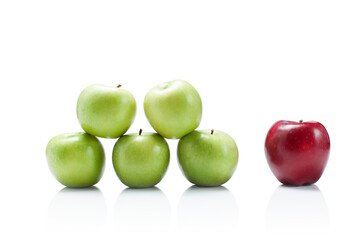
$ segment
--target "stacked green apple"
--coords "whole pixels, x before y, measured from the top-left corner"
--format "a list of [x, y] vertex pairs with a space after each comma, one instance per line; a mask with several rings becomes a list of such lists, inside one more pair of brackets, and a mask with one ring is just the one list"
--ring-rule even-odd
[[64, 185], [70, 187], [88, 187], [97, 183], [101, 178], [103, 174], [105, 163], [105, 155], [103, 147], [99, 140], [94, 136], [106, 138], [117, 138], [123, 135], [130, 127], [134, 119], [136, 111], [136, 103], [132, 94], [120, 86], [114, 87], [110, 87], [97, 84], [89, 86], [82, 91], [78, 99], [77, 106], [77, 116], [80, 124], [85, 132], [69, 133], [59, 135], [51, 139], [46, 148], [46, 155], [49, 167], [51, 171], [57, 180]]
[[202, 114], [202, 104], [200, 96], [194, 87], [186, 81], [180, 80], [173, 81], [160, 84], [149, 91], [145, 97], [144, 102], [144, 107], [145, 113], [151, 125], [158, 133], [166, 138], [173, 139], [180, 139], [178, 145], [177, 151], [178, 161], [181, 169], [186, 178], [192, 183], [201, 186], [217, 186], [221, 185], [229, 180], [235, 170], [238, 159], [238, 150], [235, 141], [227, 134], [221, 131], [209, 130], [196, 131], [195, 129], [199, 126]]
[[131, 125], [135, 117], [136, 109], [136, 103], [132, 94], [120, 86], [110, 87], [96, 84], [85, 88], [80, 95], [77, 104], [77, 116], [80, 124], [85, 132], [61, 134], [51, 139], [46, 148], [46, 154], [49, 167], [56, 179], [65, 186], [72, 187], [88, 187], [97, 183], [101, 178], [104, 170], [105, 158], [104, 150], [100, 142], [96, 137], [109, 138], [118, 138], [113, 150], [112, 157], [114, 169], [121, 182], [130, 187], [138, 188], [153, 187], [161, 181], [167, 170], [170, 158], [169, 146], [164, 138], [173, 139], [179, 139], [177, 154], [180, 167], [186, 178], [191, 182], [200, 186], [219, 186], [230, 179], [236, 167], [238, 158], [238, 152], [236, 144], [229, 135], [220, 131], [211, 130], [195, 131], [200, 124], [202, 113], [202, 104], [200, 96], [194, 87], [183, 79], [160, 84], [151, 89], [146, 95], [144, 101], [144, 108], [146, 116], [150, 123], [157, 133], [143, 133], [141, 129], [138, 133], [124, 135]]

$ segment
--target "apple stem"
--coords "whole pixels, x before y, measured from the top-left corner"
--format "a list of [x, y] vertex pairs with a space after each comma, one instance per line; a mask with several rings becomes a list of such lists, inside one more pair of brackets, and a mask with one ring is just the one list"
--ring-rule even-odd
[[120, 84], [116, 86], [118, 87], [116, 88], [119, 88], [123, 85]]
[[300, 120], [299, 123], [303, 123], [303, 120]]
[[214, 129], [211, 129], [211, 135], [213, 135], [214, 131]]
[[140, 128], [139, 132], [139, 136], [141, 136], [143, 130]]

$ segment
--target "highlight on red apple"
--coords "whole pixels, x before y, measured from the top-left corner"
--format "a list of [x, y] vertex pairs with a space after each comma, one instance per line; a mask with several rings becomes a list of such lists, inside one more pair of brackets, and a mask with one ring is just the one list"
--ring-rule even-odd
[[281, 120], [275, 123], [270, 129], [267, 134], [265, 142], [265, 153], [270, 169], [278, 180], [283, 184], [299, 186], [304, 185], [314, 184], [320, 179], [328, 161], [330, 150], [330, 139], [327, 130], [321, 123], [313, 121], [305, 122], [301, 120], [298, 122]]

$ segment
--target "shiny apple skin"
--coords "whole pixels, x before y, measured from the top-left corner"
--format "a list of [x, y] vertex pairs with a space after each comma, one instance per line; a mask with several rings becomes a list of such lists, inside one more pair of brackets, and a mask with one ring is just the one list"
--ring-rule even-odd
[[46, 149], [46, 156], [49, 168], [56, 179], [62, 184], [68, 187], [77, 188], [89, 187], [99, 182], [103, 174], [105, 166], [105, 155], [103, 147], [100, 141], [95, 137], [87, 133], [79, 132], [74, 133], [66, 133], [53, 137], [49, 142]]
[[129, 187], [134, 188], [142, 188], [153, 187], [161, 181], [167, 170], [170, 159], [170, 152], [169, 147], [165, 139], [158, 134], [152, 133], [142, 133], [141, 135], [137, 134], [130, 134], [124, 135], [118, 139], [113, 149], [113, 157], [112, 155], [114, 169], [120, 181]]
[[280, 182], [287, 185], [293, 185], [297, 186], [313, 184], [319, 180], [325, 168], [328, 161], [330, 150], [330, 139], [327, 131], [321, 123], [313, 121], [305, 122], [298, 122], [281, 120], [275, 123], [268, 132], [265, 142], [265, 153], [269, 166], [273, 173]]
[[199, 94], [195, 88], [189, 83], [183, 80], [175, 80], [167, 82], [158, 85], [149, 90], [144, 99], [144, 110], [147, 118], [154, 130], [162, 136], [169, 139], [179, 139], [197, 128], [200, 123], [202, 115], [202, 102]]
[[136, 101], [132, 94], [121, 86], [117, 87], [112, 87], [99, 84], [94, 84], [85, 88], [81, 93], [78, 99], [77, 106], [77, 115], [79, 123], [85, 132], [98, 137], [107, 138], [117, 138], [123, 135], [130, 127], [136, 115]]
[[196, 130], [181, 138], [178, 144], [177, 151], [178, 161], [181, 171], [188, 180], [190, 182], [199, 186], [208, 187], [220, 186], [228, 181], [232, 176], [236, 168], [238, 160], [238, 148], [233, 138], [224, 132], [215, 130], [211, 134], [211, 130]]

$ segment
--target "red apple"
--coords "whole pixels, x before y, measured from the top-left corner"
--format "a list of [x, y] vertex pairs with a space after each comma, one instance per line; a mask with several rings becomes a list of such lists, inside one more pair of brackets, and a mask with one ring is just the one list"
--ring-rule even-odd
[[313, 121], [306, 122], [300, 121], [299, 122], [287, 121], [282, 120], [275, 123], [270, 129], [267, 135], [265, 143], [265, 154], [270, 168], [276, 177], [281, 183], [298, 186], [312, 184], [318, 181], [324, 170], [328, 160], [330, 149], [330, 139], [326, 129], [321, 123]]

